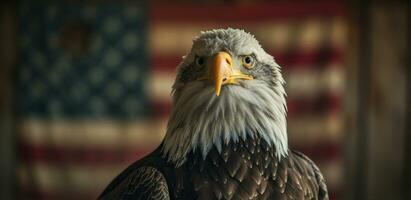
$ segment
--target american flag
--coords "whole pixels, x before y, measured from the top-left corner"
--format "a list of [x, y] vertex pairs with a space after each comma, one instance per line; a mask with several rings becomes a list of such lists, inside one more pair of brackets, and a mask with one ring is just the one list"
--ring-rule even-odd
[[[175, 75], [175, 69], [184, 54], [188, 52], [193, 38], [203, 30], [228, 27], [245, 29], [255, 35], [266, 51], [270, 53], [283, 68], [288, 96], [288, 128], [291, 147], [302, 151], [316, 161], [326, 177], [332, 198], [336, 199], [342, 180], [341, 142], [343, 135], [343, 123], [342, 100], [344, 93], [344, 54], [347, 35], [343, 4], [337, 2], [295, 3], [278, 3], [199, 5], [163, 5], [143, 3], [59, 3], [49, 4], [25, 1], [19, 5], [20, 51], [20, 61], [17, 79], [17, 101], [19, 117], [19, 152], [20, 160], [18, 168], [20, 199], [95, 199], [105, 186], [125, 167], [153, 150], [162, 141], [171, 105], [170, 91]], [[85, 48], [67, 41], [77, 35], [84, 36]]]

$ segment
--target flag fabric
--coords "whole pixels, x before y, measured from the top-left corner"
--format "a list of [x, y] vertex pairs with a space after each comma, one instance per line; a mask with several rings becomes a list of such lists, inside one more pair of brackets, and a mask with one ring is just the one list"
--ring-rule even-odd
[[[193, 38], [204, 30], [229, 27], [245, 29], [255, 35], [266, 51], [273, 55], [283, 72], [286, 81], [289, 139], [291, 148], [304, 152], [318, 164], [325, 176], [331, 195], [335, 199], [341, 186], [342, 162], [341, 148], [343, 133], [343, 116], [342, 103], [344, 92], [344, 60], [346, 29], [343, 5], [335, 2], [297, 3], [277, 3], [202, 5], [147, 5], [143, 3], [120, 3], [84, 5], [80, 4], [36, 4], [27, 2], [19, 7], [21, 39], [20, 50], [21, 60], [18, 76], [19, 148], [20, 160], [18, 170], [22, 199], [95, 199], [105, 186], [125, 167], [153, 150], [162, 140], [171, 106], [171, 86], [174, 80], [176, 67], [184, 54], [188, 52]], [[65, 41], [80, 32], [87, 36], [89, 46], [82, 51], [76, 45]]]
[[19, 6], [20, 60], [17, 88], [18, 110], [20, 118], [19, 123], [19, 153], [21, 161], [18, 166], [22, 199], [94, 199], [113, 176], [132, 160], [136, 159], [154, 147], [161, 138], [162, 131], [156, 130], [156, 126], [150, 126], [155, 120], [150, 119], [150, 104], [146, 89], [148, 67], [147, 26], [147, 6], [141, 3], [126, 5], [109, 3], [84, 5], [77, 3], [60, 3], [50, 4], [26, 1]]

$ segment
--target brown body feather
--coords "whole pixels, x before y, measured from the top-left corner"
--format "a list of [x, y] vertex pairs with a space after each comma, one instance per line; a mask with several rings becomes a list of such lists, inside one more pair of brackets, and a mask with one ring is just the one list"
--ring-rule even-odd
[[[312, 161], [302, 154], [294, 151], [289, 151], [288, 157], [278, 159], [273, 148], [257, 137], [253, 139], [242, 140], [224, 145], [220, 153], [214, 147], [204, 160], [200, 152], [192, 152], [188, 154], [186, 162], [181, 166], [176, 168], [161, 157], [160, 149], [130, 167], [114, 180], [102, 195], [100, 199], [114, 199], [112, 197], [124, 197], [126, 192], [128, 198], [114, 198], [118, 199], [205, 199], [210, 200], [217, 199], [232, 200], [269, 199], [329, 199], [324, 179], [319, 170]], [[154, 175], [148, 176], [138, 172], [145, 168]], [[140, 181], [145, 180], [136, 188], [135, 180]], [[164, 185], [168, 185], [169, 193], [164, 192]], [[150, 194], [156, 194], [158, 198], [153, 198]], [[155, 187], [153, 185], [161, 186], [162, 190]], [[142, 195], [143, 191], [146, 196]], [[152, 180], [148, 180], [151, 176]]]
[[190, 180], [194, 187], [194, 193], [198, 194], [198, 199], [268, 199], [328, 199], [327, 191], [323, 177], [314, 163], [301, 153], [290, 151], [288, 157], [279, 160], [275, 155], [274, 149], [268, 146], [264, 141], [259, 138], [251, 139], [245, 141], [241, 140], [237, 143], [232, 143], [224, 146], [220, 154], [216, 148], [212, 149], [204, 161], [199, 153], [193, 153], [189, 154], [186, 164], [190, 172]]

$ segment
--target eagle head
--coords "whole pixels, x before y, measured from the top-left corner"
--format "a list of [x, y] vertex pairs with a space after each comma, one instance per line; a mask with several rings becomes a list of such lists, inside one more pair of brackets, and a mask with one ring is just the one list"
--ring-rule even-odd
[[227, 29], [219, 29], [203, 32], [193, 41], [192, 48], [179, 65], [172, 93], [173, 101], [173, 106], [167, 127], [166, 135], [163, 142], [162, 151], [164, 156], [170, 161], [178, 165], [183, 163], [187, 154], [191, 151], [201, 151], [204, 159], [211, 148], [216, 148], [220, 153], [223, 146], [231, 142], [253, 139], [257, 134], [275, 149], [276, 155], [279, 159], [287, 155], [286, 110], [285, 92], [283, 87], [284, 81], [279, 66], [271, 56], [265, 52], [253, 35], [242, 30], [229, 28]]

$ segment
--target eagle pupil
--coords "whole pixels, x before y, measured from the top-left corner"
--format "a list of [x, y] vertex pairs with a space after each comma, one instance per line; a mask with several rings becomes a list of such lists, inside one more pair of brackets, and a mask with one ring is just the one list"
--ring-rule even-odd
[[198, 58], [197, 59], [197, 64], [201, 66], [202, 65], [204, 64], [204, 59], [200, 57]]
[[247, 64], [251, 64], [251, 59], [248, 55], [245, 59], [245, 63]]

